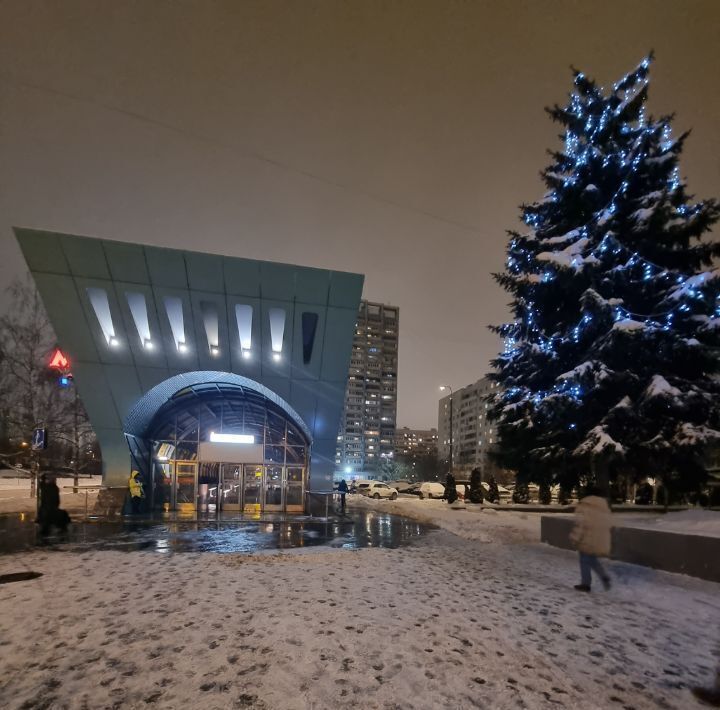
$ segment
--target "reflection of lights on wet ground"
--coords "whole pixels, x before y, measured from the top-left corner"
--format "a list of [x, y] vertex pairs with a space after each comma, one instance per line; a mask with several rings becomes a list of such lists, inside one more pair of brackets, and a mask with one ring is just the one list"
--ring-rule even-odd
[[[164, 554], [185, 552], [250, 553], [262, 549], [284, 549], [296, 547], [325, 546], [333, 548], [354, 549], [370, 547], [397, 547], [426, 532], [428, 526], [387, 514], [357, 512], [330, 523], [304, 516], [299, 520], [277, 515], [277, 521], [255, 520], [260, 516], [248, 515], [229, 520], [198, 520], [187, 514], [178, 514], [173, 520], [163, 516], [154, 521], [113, 522], [105, 521], [73, 523], [66, 539], [53, 536], [48, 543], [68, 552], [80, 552], [84, 550], [157, 551]], [[0, 517], [0, 553], [17, 551], [33, 547], [36, 542], [36, 528], [29, 514]]]

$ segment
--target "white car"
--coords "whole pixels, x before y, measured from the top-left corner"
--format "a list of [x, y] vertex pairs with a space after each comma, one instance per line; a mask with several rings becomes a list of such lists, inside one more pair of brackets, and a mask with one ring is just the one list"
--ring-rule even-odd
[[388, 498], [391, 500], [396, 500], [398, 496], [398, 493], [396, 489], [387, 485], [386, 483], [372, 481], [367, 488], [364, 488], [362, 492], [367, 496], [375, 499]]
[[368, 488], [374, 482], [367, 480], [359, 480], [355, 482], [354, 486], [351, 486], [351, 490], [354, 489], [353, 493], [354, 492], [360, 494], [367, 494]]
[[442, 498], [446, 487], [442, 484], [437, 482], [423, 482], [418, 489], [418, 495], [420, 499], [429, 498]]

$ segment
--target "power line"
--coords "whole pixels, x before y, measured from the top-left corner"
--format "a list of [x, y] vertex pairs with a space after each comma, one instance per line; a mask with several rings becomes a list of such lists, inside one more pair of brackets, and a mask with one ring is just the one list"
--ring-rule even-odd
[[19, 87], [53, 95], [69, 100], [94, 106], [109, 112], [125, 116], [142, 123], [166, 130], [192, 140], [239, 153], [242, 157], [264, 163], [282, 171], [303, 177], [361, 197], [467, 231], [479, 234], [480, 228], [460, 221], [441, 216], [432, 212], [415, 208], [400, 202], [365, 191], [307, 170], [303, 170], [268, 156], [233, 145], [228, 145], [217, 140], [135, 111], [55, 88], [20, 80], [6, 73], [0, 72], [0, 81]]

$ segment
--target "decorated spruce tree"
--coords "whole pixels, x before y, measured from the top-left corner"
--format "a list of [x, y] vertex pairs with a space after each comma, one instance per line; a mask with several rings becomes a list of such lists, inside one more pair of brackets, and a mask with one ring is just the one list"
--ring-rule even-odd
[[541, 173], [548, 191], [541, 200], [521, 208], [527, 230], [510, 233], [505, 272], [494, 276], [511, 297], [512, 321], [493, 328], [506, 342], [490, 376], [502, 385], [492, 400], [491, 415], [496, 419], [501, 442], [497, 456], [502, 465], [517, 470], [521, 482], [560, 483], [564, 491], [589, 477], [604, 487], [614, 475], [660, 477], [667, 486], [689, 491], [702, 483], [706, 450], [720, 439], [719, 359], [720, 333], [720, 270], [713, 267], [720, 243], [701, 239], [718, 219], [720, 211], [716, 200], [694, 201], [680, 175], [679, 160], [688, 133], [672, 137], [672, 116], [651, 117], [646, 112], [651, 55], [607, 91], [577, 70], [568, 105], [547, 110], [562, 127], [563, 147], [551, 153], [553, 163]]

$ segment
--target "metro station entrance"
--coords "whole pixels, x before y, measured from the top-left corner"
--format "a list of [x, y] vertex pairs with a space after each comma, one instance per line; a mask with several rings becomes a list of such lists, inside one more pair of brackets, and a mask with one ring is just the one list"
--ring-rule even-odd
[[163, 465], [163, 487], [162, 496], [164, 509], [210, 516], [214, 517], [220, 513], [233, 511], [247, 514], [269, 512], [304, 512], [305, 467], [253, 464], [177, 461]]
[[[305, 495], [309, 469], [311, 441], [307, 427], [297, 413], [275, 395], [258, 385], [250, 386], [251, 381], [242, 379], [238, 382], [205, 381], [185, 386], [167, 398], [154, 414], [145, 430], [144, 439], [147, 448], [138, 447], [137, 464], [139, 470], [148, 465], [152, 491], [152, 508], [156, 510], [176, 511], [214, 518], [222, 513], [257, 514], [266, 512], [303, 513], [305, 508]], [[222, 373], [207, 373], [222, 378]], [[143, 455], [148, 457], [143, 465]]]

